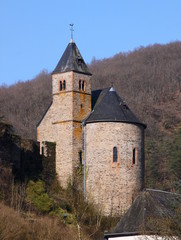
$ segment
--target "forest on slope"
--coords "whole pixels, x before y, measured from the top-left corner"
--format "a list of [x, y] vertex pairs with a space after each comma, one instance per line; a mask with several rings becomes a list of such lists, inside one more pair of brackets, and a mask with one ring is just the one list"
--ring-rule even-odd
[[[121, 98], [125, 100], [128, 105], [139, 119], [147, 125], [145, 140], [146, 178], [146, 186], [149, 187], [177, 191], [181, 192], [181, 151], [180, 147], [181, 139], [181, 133], [180, 129], [181, 125], [181, 48], [181, 42], [175, 42], [165, 45], [160, 45], [156, 44], [151, 46], [138, 48], [131, 52], [117, 54], [111, 58], [99, 60], [93, 59], [89, 67], [93, 75], [92, 80], [92, 90], [108, 87], [113, 85]], [[0, 86], [0, 118], [13, 124], [16, 133], [26, 138], [36, 139], [36, 125], [43, 115], [50, 103], [52, 98], [51, 93], [51, 76], [47, 71], [43, 71], [33, 79], [25, 82], [19, 82], [11, 86]]]

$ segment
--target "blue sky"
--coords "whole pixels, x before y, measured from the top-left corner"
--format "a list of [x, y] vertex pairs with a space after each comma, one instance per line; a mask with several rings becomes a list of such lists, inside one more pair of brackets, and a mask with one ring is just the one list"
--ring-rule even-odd
[[70, 35], [69, 24], [74, 22], [74, 40], [86, 62], [90, 63], [93, 58], [100, 59], [110, 57], [120, 52], [129, 52], [141, 46], [147, 46], [156, 43], [165, 44], [174, 41], [181, 41], [181, 0], [67, 0], [0, 0], [0, 85], [4, 84], [9, 85], [22, 81], [30, 80], [40, 73], [44, 68], [50, 72], [54, 69], [70, 40]]

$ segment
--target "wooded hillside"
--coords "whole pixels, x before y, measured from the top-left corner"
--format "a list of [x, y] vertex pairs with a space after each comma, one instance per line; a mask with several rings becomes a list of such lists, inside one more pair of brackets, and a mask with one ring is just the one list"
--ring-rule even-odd
[[[179, 134], [179, 128], [181, 120], [181, 42], [174, 42], [166, 45], [156, 45], [145, 47], [141, 47], [129, 53], [120, 53], [111, 58], [99, 60], [94, 59], [89, 66], [90, 69], [93, 74], [92, 81], [92, 88], [96, 89], [108, 87], [113, 84], [120, 97], [126, 101], [128, 105], [141, 121], [147, 124], [146, 137], [146, 183], [148, 187], [155, 187], [168, 190], [174, 190], [181, 191], [180, 180], [174, 173], [174, 165], [172, 163], [175, 158], [173, 155], [174, 150], [181, 136]], [[0, 87], [0, 117], [3, 117], [5, 121], [11, 122], [14, 126], [17, 133], [26, 138], [31, 138], [36, 139], [36, 125], [47, 108], [51, 100], [51, 75], [43, 70], [36, 78], [26, 82], [20, 82], [9, 87], [3, 86]], [[175, 150], [177, 155], [179, 150]]]

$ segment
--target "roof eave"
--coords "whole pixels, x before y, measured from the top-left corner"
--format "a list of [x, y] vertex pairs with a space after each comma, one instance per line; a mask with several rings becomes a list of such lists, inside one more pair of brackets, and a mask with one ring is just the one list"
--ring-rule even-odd
[[74, 72], [86, 75], [92, 76], [92, 73], [88, 72], [84, 72], [73, 70], [68, 70], [64, 71], [54, 71], [50, 74], [52, 75], [61, 73], [72, 72], [70, 71]]
[[112, 238], [120, 237], [131, 236], [136, 236], [141, 234], [138, 232], [123, 232], [121, 233], [105, 233], [104, 236], [105, 239]]
[[87, 120], [89, 121], [84, 121], [85, 125], [91, 123], [106, 122], [118, 122], [130, 124], [139, 125], [143, 126], [145, 130], [147, 127], [147, 125], [143, 123], [127, 121], [121, 120], [123, 121], [119, 120], [105, 119], [107, 120], [103, 119], [101, 120], [89, 120], [91, 121]]

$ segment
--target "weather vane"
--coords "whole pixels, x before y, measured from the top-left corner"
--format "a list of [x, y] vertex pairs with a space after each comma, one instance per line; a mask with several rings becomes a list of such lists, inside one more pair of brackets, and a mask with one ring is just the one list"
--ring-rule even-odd
[[72, 23], [68, 25], [70, 25], [71, 37], [72, 41], [73, 39], [73, 33], [74, 29], [73, 28], [74, 24]]

